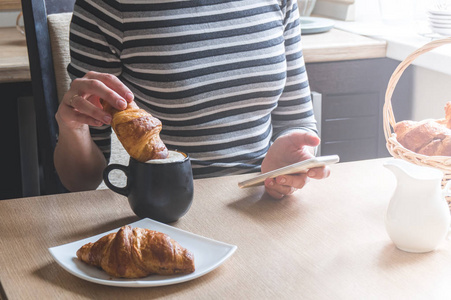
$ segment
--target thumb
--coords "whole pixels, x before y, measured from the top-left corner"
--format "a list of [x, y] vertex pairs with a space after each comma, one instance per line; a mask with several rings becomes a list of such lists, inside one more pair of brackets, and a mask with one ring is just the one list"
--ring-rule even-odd
[[316, 134], [304, 131], [298, 131], [293, 133], [291, 136], [292, 140], [292, 142], [300, 148], [303, 146], [309, 146], [314, 147], [320, 144], [320, 139]]

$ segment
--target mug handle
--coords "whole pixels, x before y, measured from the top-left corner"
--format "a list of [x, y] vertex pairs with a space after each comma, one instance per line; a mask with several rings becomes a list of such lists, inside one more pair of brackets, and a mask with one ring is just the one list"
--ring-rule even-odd
[[117, 169], [122, 171], [126, 175], [127, 179], [129, 175], [128, 167], [123, 165], [117, 164], [110, 164], [104, 169], [103, 174], [103, 178], [106, 185], [109, 188], [113, 191], [119, 194], [126, 196], [128, 196], [130, 192], [129, 190], [128, 179], [125, 187], [118, 187], [112, 184], [109, 179], [109, 173], [114, 170]]

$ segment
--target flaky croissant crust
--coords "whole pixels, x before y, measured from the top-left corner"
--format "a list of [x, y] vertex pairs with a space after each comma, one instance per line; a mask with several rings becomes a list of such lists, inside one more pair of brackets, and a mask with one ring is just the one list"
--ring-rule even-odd
[[167, 235], [163, 233], [147, 229], [137, 228], [132, 228], [128, 225], [121, 228], [117, 233], [113, 233], [106, 235], [94, 243], [90, 243], [86, 244], [79, 249], [76, 254], [79, 259], [87, 264], [101, 268], [108, 274], [115, 277], [130, 278], [138, 278], [147, 276], [153, 274], [168, 275], [192, 273], [195, 269], [194, 262], [194, 257], [192, 253], [181, 246]]
[[168, 155], [168, 150], [159, 135], [162, 129], [162, 125], [161, 121], [137, 106], [135, 102], [128, 103], [127, 109], [121, 111], [117, 110], [107, 103], [104, 100], [102, 103], [104, 110], [112, 115], [112, 120], [111, 125], [121, 143], [130, 156], [141, 162], [145, 162], [151, 159], [165, 159]]
[[406, 148], [417, 153], [429, 156], [451, 156], [451, 102], [448, 102], [445, 106], [445, 118], [436, 120], [434, 119], [423, 120], [418, 122], [409, 120], [396, 123], [394, 129], [398, 142]]

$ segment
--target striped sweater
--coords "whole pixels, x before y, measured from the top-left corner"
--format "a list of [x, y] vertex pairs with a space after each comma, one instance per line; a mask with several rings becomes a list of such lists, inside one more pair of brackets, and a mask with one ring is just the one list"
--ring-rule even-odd
[[[71, 62], [67, 68], [72, 79], [84, 76], [89, 70], [114, 74], [131, 89], [139, 106], [161, 120], [163, 125], [161, 136], [168, 148], [181, 150], [190, 154], [195, 178], [259, 171], [261, 162], [273, 140], [282, 134], [292, 130], [303, 130], [316, 131], [307, 76], [302, 52], [299, 16], [296, 0], [198, 0], [194, 1], [172, 0], [76, 0], [70, 33]], [[111, 128], [105, 127], [91, 128], [91, 135], [108, 159], [109, 155]]]

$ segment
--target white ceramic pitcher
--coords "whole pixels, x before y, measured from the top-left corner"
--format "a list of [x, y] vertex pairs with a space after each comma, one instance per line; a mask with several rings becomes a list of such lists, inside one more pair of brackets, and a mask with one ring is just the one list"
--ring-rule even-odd
[[389, 236], [396, 246], [403, 251], [420, 253], [434, 250], [447, 235], [451, 222], [450, 210], [444, 196], [450, 196], [451, 192], [449, 189], [451, 185], [451, 180], [447, 183], [445, 189], [441, 190], [441, 180], [443, 176], [442, 171], [433, 168], [420, 166], [398, 159], [391, 159], [383, 165], [393, 172], [397, 179], [397, 186], [391, 199], [388, 207], [385, 219], [385, 225]]

